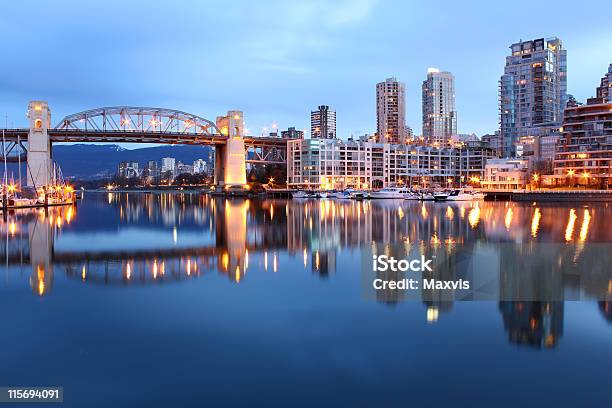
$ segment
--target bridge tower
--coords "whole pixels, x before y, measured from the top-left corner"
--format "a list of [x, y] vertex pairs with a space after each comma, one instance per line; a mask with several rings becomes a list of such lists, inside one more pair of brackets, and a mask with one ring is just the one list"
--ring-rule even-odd
[[51, 178], [51, 146], [48, 131], [51, 125], [51, 114], [47, 101], [31, 101], [28, 106], [27, 116], [29, 120], [28, 149], [27, 156], [28, 169], [27, 174], [27, 185], [33, 187], [39, 187], [48, 184]]
[[242, 186], [246, 185], [246, 170], [245, 147], [243, 136], [244, 126], [242, 111], [228, 111], [227, 116], [218, 116], [215, 123], [223, 135], [228, 136], [227, 143], [223, 146], [215, 146], [215, 167], [214, 172], [215, 180], [215, 184], [218, 189], [222, 189], [226, 186]]

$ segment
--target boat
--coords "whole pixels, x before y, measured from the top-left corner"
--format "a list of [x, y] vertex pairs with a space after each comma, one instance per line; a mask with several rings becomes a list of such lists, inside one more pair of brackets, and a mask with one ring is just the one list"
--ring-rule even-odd
[[409, 189], [405, 188], [391, 187], [386, 187], [378, 191], [374, 191], [370, 194], [370, 198], [375, 199], [405, 199], [406, 195], [410, 193]]
[[436, 201], [446, 201], [449, 195], [449, 193], [445, 191], [438, 191], [433, 193], [433, 199]]
[[323, 199], [328, 198], [329, 193], [326, 191], [318, 191], [315, 196], [317, 197], [315, 198], [319, 198]]
[[473, 191], [475, 190], [461, 189], [455, 189], [449, 193], [446, 200], [451, 201], [477, 201], [484, 200], [484, 193]]
[[292, 193], [292, 198], [297, 199], [302, 199], [313, 198], [313, 194], [305, 191], [300, 190]]
[[351, 198], [351, 194], [356, 190], [353, 189], [346, 189], [346, 190], [334, 192], [331, 196], [332, 198], [341, 199], [347, 199]]
[[423, 201], [434, 201], [435, 199], [433, 193], [429, 192], [421, 192], [420, 195], [420, 200]]
[[370, 198], [370, 194], [366, 191], [360, 190], [354, 190], [350, 195], [350, 197], [351, 199], [362, 200]]

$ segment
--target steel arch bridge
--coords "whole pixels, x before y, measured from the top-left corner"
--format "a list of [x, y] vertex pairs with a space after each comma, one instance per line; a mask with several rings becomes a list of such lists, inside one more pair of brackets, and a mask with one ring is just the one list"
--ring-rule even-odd
[[89, 110], [66, 116], [54, 128], [58, 130], [71, 130], [107, 132], [149, 132], [192, 135], [219, 136], [225, 135], [213, 122], [202, 117], [181, 111], [161, 108], [119, 106], [121, 107], [106, 107]]
[[[224, 150], [235, 133], [228, 125], [231, 120], [230, 116], [218, 116], [215, 122], [200, 116], [173, 109], [146, 107], [115, 106], [92, 109], [66, 116], [54, 127], [47, 123], [44, 130], [51, 144], [64, 142], [77, 143], [143, 143], [166, 144], [207, 145], [215, 147], [219, 150]], [[278, 138], [245, 136], [240, 135], [244, 143], [246, 164], [286, 164], [286, 140]], [[10, 162], [24, 161], [29, 157], [28, 152], [31, 131], [36, 131], [36, 120], [30, 119], [30, 128], [16, 129], [3, 129], [4, 143], [0, 152], [0, 157]], [[47, 106], [45, 101], [32, 101], [29, 112], [42, 117], [35, 108], [42, 105]]]

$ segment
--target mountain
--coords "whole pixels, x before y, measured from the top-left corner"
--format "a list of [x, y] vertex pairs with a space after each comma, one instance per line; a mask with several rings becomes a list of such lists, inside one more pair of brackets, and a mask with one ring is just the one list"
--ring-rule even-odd
[[144, 167], [149, 160], [155, 160], [161, 166], [161, 159], [165, 157], [174, 157], [177, 163], [180, 161], [186, 164], [192, 164], [195, 159], [202, 159], [209, 163], [211, 162], [212, 149], [208, 146], [167, 145], [129, 150], [116, 145], [75, 144], [77, 145], [53, 145], [53, 158], [60, 166], [64, 177], [75, 177], [79, 179], [91, 179], [109, 176], [116, 173], [119, 163], [123, 161], [135, 161], [139, 163], [139, 167]]

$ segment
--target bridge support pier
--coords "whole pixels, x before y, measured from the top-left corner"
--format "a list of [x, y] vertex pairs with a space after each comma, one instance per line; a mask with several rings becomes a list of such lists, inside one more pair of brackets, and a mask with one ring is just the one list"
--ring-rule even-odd
[[246, 167], [245, 146], [243, 136], [244, 123], [242, 111], [229, 111], [227, 116], [217, 117], [216, 124], [222, 134], [228, 136], [227, 142], [225, 146], [219, 146], [215, 147], [215, 185], [218, 189], [222, 189], [228, 186], [246, 186]]
[[49, 184], [51, 177], [51, 145], [48, 133], [51, 123], [51, 113], [46, 101], [31, 101], [28, 106], [28, 110], [27, 115], [29, 119], [28, 147], [27, 156], [28, 169], [27, 174], [27, 186], [32, 187], [40, 187]]

